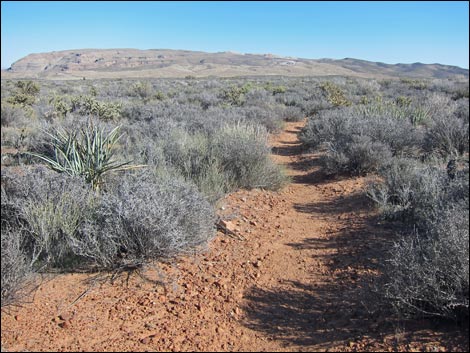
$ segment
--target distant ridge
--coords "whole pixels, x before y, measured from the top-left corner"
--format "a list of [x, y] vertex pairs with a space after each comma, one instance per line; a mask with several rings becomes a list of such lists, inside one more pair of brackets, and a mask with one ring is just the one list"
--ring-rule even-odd
[[1, 79], [15, 78], [65, 79], [100, 78], [121, 78], [198, 77], [225, 77], [274, 75], [297, 76], [325, 76], [334, 75], [373, 78], [396, 78], [400, 77], [421, 78], [456, 78], [469, 79], [469, 70], [454, 66], [438, 64], [389, 64], [349, 58], [339, 60], [329, 59], [307, 59], [292, 57], [284, 57], [272, 54], [245, 54], [229, 51], [214, 53], [208, 53], [200, 51], [157, 49], [144, 50], [124, 49], [79, 49], [30, 54], [12, 64], [10, 68], [1, 71]]

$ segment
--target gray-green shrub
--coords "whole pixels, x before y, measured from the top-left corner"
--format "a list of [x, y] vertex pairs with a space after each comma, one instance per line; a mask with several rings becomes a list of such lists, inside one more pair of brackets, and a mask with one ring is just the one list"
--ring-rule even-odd
[[409, 236], [403, 238], [395, 244], [386, 268], [387, 283], [384, 288], [384, 295], [394, 306], [399, 313], [406, 316], [436, 316], [454, 319], [463, 319], [468, 318], [469, 294], [469, 210], [468, 201], [452, 204], [439, 212], [438, 217], [430, 224], [427, 232], [416, 232]]
[[73, 242], [77, 235], [77, 231], [81, 223], [89, 214], [89, 210], [93, 203], [93, 195], [87, 185], [81, 179], [64, 174], [57, 173], [42, 166], [28, 168], [18, 175], [8, 169], [2, 171], [2, 211], [4, 201], [10, 209], [15, 209], [17, 214], [12, 214], [6, 219], [14, 231], [21, 231], [24, 239], [23, 249], [27, 254], [30, 263], [36, 270], [42, 267], [66, 267], [75, 257]]
[[80, 255], [91, 259], [102, 267], [107, 268], [113, 268], [138, 266], [155, 259], [166, 258], [179, 254], [195, 250], [200, 247], [204, 247], [214, 234], [214, 223], [215, 219], [212, 207], [197, 190], [194, 186], [176, 178], [162, 178], [148, 170], [124, 175], [118, 180], [118, 184], [108, 192], [102, 195], [91, 216], [85, 219], [79, 230], [80, 237], [76, 241], [75, 251]]
[[316, 116], [309, 118], [307, 124], [302, 130], [299, 137], [305, 146], [317, 150], [326, 147], [326, 156], [322, 159], [327, 172], [331, 174], [345, 173], [356, 174], [363, 174], [377, 171], [383, 165], [388, 164], [391, 156], [413, 156], [421, 149], [422, 133], [409, 122], [390, 115], [382, 109], [378, 110], [366, 110], [354, 107], [343, 107], [343, 108], [324, 111]]
[[468, 107], [466, 112], [460, 110], [456, 112], [458, 114], [441, 115], [435, 116], [426, 132], [424, 143], [424, 148], [431, 153], [436, 153], [445, 158], [451, 156], [456, 157], [469, 152], [469, 128]]
[[422, 225], [430, 219], [434, 217], [435, 210], [445, 199], [446, 193], [449, 188], [450, 181], [446, 171], [436, 165], [425, 164], [413, 159], [398, 158], [392, 160], [389, 165], [383, 167], [381, 171], [382, 181], [372, 183], [368, 189], [368, 194], [375, 202], [379, 207], [383, 215], [388, 219], [405, 221], [411, 224], [417, 224]]
[[395, 245], [391, 252], [385, 272], [386, 282], [384, 289], [385, 298], [391, 302], [400, 314], [410, 316], [422, 315], [439, 316], [450, 318], [468, 317], [468, 303], [469, 295], [468, 288], [469, 196], [469, 179], [468, 166], [459, 169], [452, 178], [441, 164], [421, 163], [415, 160], [405, 159], [397, 159], [387, 168], [382, 171], [382, 181], [373, 183], [367, 193], [377, 203], [386, 219], [401, 220], [410, 235], [404, 235]]
[[261, 126], [240, 123], [226, 126], [215, 136], [213, 143], [215, 154], [232, 185], [232, 189], [243, 188], [262, 188], [275, 190], [281, 187], [286, 179], [280, 168], [272, 162], [269, 156], [270, 149], [267, 142], [267, 131]]
[[[25, 293], [26, 285], [29, 279], [32, 275], [32, 271], [29, 260], [23, 250], [22, 232], [14, 229], [8, 226], [2, 226], [1, 233], [1, 303], [1, 307], [5, 307], [19, 302]], [[2, 202], [2, 204], [2, 218], [4, 207]]]

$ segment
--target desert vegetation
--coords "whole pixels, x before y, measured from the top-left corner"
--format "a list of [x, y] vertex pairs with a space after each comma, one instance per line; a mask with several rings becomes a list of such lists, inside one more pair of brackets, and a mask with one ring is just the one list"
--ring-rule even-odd
[[269, 159], [268, 133], [279, 130], [285, 120], [300, 119], [304, 113], [275, 100], [286, 88], [268, 81], [244, 82], [199, 81], [185, 80], [65, 82], [6, 81], [2, 83], [2, 150], [2, 211], [2, 306], [13, 303], [34, 273], [52, 271], [135, 270], [156, 260], [169, 258], [204, 248], [215, 233], [215, 208], [219, 199], [229, 192], [242, 188], [263, 188], [273, 190], [280, 188], [287, 179], [282, 170]]
[[331, 106], [310, 117], [300, 137], [306, 147], [324, 152], [322, 162], [325, 172], [331, 175], [375, 175], [379, 178], [370, 184], [366, 192], [379, 209], [384, 220], [401, 225], [396, 229], [403, 235], [390, 251], [390, 257], [385, 260], [385, 283], [379, 288], [385, 300], [390, 302], [402, 316], [435, 316], [461, 319], [468, 316], [468, 262], [469, 168], [468, 163], [469, 141], [469, 129], [468, 100], [465, 91], [469, 89], [460, 83], [436, 80], [429, 82], [403, 79], [399, 81], [372, 81], [355, 84], [344, 83], [338, 87], [331, 84], [321, 86], [327, 93], [327, 98]]
[[365, 192], [377, 206], [385, 223], [396, 226], [401, 236], [384, 260], [384, 282], [380, 290], [385, 303], [392, 304], [401, 315], [413, 316], [426, 315], [453, 318], [468, 317], [468, 184], [469, 120], [468, 81], [444, 80], [379, 80], [337, 77], [313, 78], [260, 77], [232, 79], [189, 79], [65, 81], [20, 81], [2, 80], [2, 306], [15, 302], [34, 273], [54, 270], [67, 271], [122, 270], [137, 269], [153, 261], [193, 252], [204, 247], [214, 235], [217, 203], [226, 194], [241, 188], [279, 189], [288, 181], [281, 168], [269, 158], [268, 134], [280, 131], [285, 121], [300, 121], [308, 117], [300, 136], [305, 148], [323, 152], [322, 165], [327, 175], [371, 175], [374, 180]]

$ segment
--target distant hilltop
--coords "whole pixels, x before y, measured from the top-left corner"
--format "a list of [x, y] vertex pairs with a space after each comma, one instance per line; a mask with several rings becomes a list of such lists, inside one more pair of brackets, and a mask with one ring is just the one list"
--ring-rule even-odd
[[388, 64], [348, 58], [339, 60], [329, 59], [307, 59], [292, 57], [284, 57], [272, 54], [243, 54], [230, 51], [213, 53], [183, 50], [155, 49], [146, 50], [132, 49], [77, 49], [31, 54], [13, 63], [11, 67], [1, 72], [2, 79], [15, 78], [65, 79], [128, 78], [149, 78], [210, 77], [264, 76], [269, 75], [292, 76], [328, 76], [333, 75], [372, 78], [395, 78], [399, 77], [420, 78], [456, 78], [469, 79], [469, 70], [454, 66], [416, 63], [410, 64]]

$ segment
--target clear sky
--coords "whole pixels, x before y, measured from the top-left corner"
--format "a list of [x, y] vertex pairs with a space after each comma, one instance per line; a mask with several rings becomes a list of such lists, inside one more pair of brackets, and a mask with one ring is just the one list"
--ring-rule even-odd
[[198, 50], [210, 52], [233, 51], [244, 53], [268, 53], [306, 58], [328, 58], [339, 59], [347, 57], [390, 63], [439, 63], [469, 68], [469, 5], [468, 1], [416, 2], [270, 2], [93, 2], [1, 1], [1, 66], [6, 69], [15, 61], [31, 53], [72, 49], [95, 48], [177, 49]]

